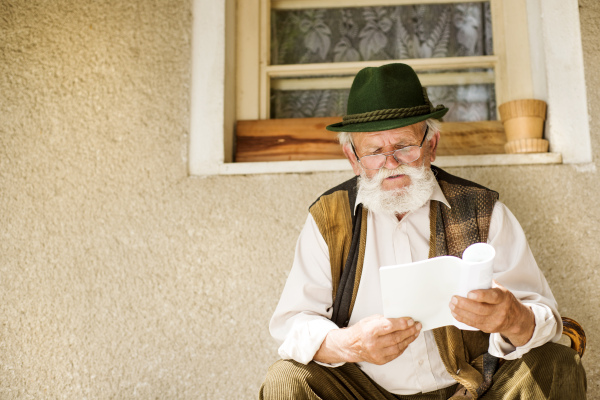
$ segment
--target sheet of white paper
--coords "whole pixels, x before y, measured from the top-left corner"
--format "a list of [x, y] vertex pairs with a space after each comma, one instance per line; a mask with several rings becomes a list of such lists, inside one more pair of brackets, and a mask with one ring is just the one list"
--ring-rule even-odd
[[466, 296], [470, 290], [490, 288], [492, 283], [493, 263], [495, 252], [492, 246], [484, 243], [478, 243], [469, 247], [463, 254], [463, 259], [451, 256], [438, 257], [413, 263], [381, 267], [380, 276], [384, 315], [389, 318], [404, 317], [410, 317], [423, 324], [422, 331], [448, 325], [454, 325], [461, 329], [472, 330], [476, 329], [455, 320], [452, 316], [448, 306], [453, 295]]

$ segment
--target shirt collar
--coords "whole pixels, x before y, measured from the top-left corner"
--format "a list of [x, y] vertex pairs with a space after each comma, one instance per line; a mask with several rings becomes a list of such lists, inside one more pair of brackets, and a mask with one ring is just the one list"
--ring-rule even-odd
[[[449, 208], [451, 208], [450, 205], [442, 191], [436, 178], [434, 185], [433, 191], [431, 195], [429, 201], [433, 200], [438, 201], [444, 204]], [[357, 196], [354, 208], [354, 214], [356, 211], [356, 207], [362, 202], [360, 190], [357, 195]]]
[[449, 208], [451, 208], [451, 207], [445, 196], [442, 191], [437, 180], [436, 178], [434, 189], [430, 198], [430, 200], [435, 200], [440, 202], [444, 204]]

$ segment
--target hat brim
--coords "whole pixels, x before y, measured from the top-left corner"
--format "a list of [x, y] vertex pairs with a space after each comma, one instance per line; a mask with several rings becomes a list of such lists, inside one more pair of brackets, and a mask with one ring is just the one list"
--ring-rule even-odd
[[399, 119], [380, 120], [360, 123], [343, 125], [342, 122], [337, 123], [326, 126], [326, 130], [337, 132], [371, 132], [384, 131], [403, 127], [423, 121], [430, 118], [437, 119], [441, 118], [448, 112], [449, 108], [444, 108], [440, 110], [429, 114]]

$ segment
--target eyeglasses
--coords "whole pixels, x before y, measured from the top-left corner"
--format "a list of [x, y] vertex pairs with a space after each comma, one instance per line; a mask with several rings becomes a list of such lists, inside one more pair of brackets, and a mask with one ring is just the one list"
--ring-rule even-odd
[[400, 164], [408, 164], [417, 160], [421, 154], [421, 149], [427, 136], [429, 127], [427, 126], [425, 133], [421, 142], [418, 146], [415, 145], [403, 147], [386, 153], [368, 155], [361, 157], [358, 156], [353, 144], [351, 145], [358, 162], [366, 169], [373, 170], [378, 170], [382, 168], [387, 161], [387, 157], [391, 156]]

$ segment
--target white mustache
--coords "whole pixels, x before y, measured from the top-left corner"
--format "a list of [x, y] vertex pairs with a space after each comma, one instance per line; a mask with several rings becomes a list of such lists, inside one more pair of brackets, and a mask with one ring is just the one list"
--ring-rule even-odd
[[[422, 206], [429, 200], [435, 184], [435, 178], [432, 172], [429, 168], [424, 166], [418, 167], [410, 167], [405, 165], [401, 165], [392, 170], [382, 168], [373, 177], [369, 178], [363, 172], [359, 180], [359, 193], [362, 203], [366, 208], [376, 212], [382, 212], [392, 215], [401, 215], [411, 211], [414, 211]], [[381, 185], [385, 179], [397, 175], [405, 175], [410, 177], [410, 183], [406, 186], [398, 189], [390, 190], [384, 190]]]
[[382, 168], [377, 172], [377, 174], [370, 178], [366, 177], [363, 170], [363, 174], [361, 174], [361, 179], [365, 180], [370, 184], [374, 185], [376, 181], [380, 186], [383, 181], [387, 178], [394, 176], [401, 175], [414, 176], [418, 176], [423, 174], [425, 166], [419, 167], [412, 167], [402, 164], [394, 169], [390, 169]]

